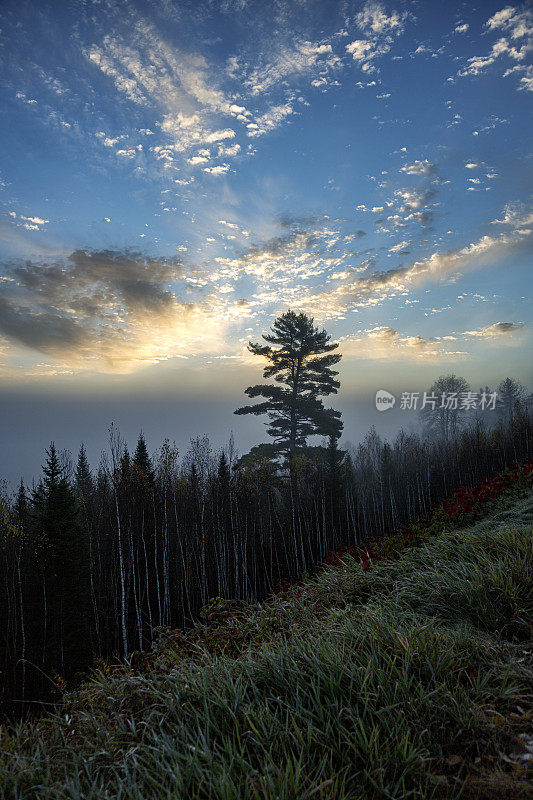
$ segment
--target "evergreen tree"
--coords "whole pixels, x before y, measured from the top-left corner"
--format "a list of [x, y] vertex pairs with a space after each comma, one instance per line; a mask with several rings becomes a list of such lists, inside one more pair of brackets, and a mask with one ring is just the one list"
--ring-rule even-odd
[[131, 459], [129, 451], [125, 444], [122, 454], [120, 458], [120, 469], [123, 479], [127, 479], [129, 477], [131, 470]]
[[341, 527], [342, 507], [342, 501], [345, 490], [344, 472], [343, 465], [346, 453], [338, 449], [338, 439], [333, 435], [329, 437], [326, 455], [326, 466], [325, 483], [327, 490], [329, 512], [332, 523], [338, 531]]
[[217, 473], [217, 478], [221, 486], [225, 487], [223, 488], [229, 487], [230, 479], [230, 469], [226, 455], [223, 450], [219, 459]]
[[87, 503], [94, 489], [94, 484], [89, 465], [84, 444], [82, 444], [79, 451], [77, 464], [75, 472], [75, 480], [77, 488], [84, 502]]
[[28, 510], [27, 496], [23, 479], [21, 478], [15, 501], [15, 513], [18, 522], [24, 527], [26, 522]]
[[509, 423], [515, 416], [518, 407], [525, 395], [524, 387], [517, 381], [508, 377], [499, 384], [498, 389], [497, 409], [499, 417], [506, 423]]
[[277, 452], [284, 454], [290, 463], [297, 449], [305, 447], [308, 436], [317, 435], [339, 438], [343, 427], [339, 412], [332, 409], [325, 409], [321, 397], [337, 392], [340, 385], [335, 376], [339, 373], [331, 368], [340, 361], [341, 355], [331, 353], [339, 344], [329, 342], [331, 337], [324, 330], [320, 331], [313, 323], [313, 319], [302, 313], [298, 314], [290, 310], [274, 321], [271, 334], [262, 336], [268, 345], [249, 343], [249, 351], [268, 360], [262, 377], [267, 378], [273, 377], [278, 385], [266, 384], [248, 387], [245, 392], [250, 398], [263, 397], [265, 401], [236, 409], [235, 414], [269, 415], [268, 432], [275, 442]]
[[110, 485], [108, 475], [105, 468], [103, 464], [100, 464], [98, 470], [96, 478], [96, 492], [97, 496], [101, 498], [105, 498], [109, 495]]
[[[196, 438], [178, 466], [176, 449], [164, 442], [151, 485], [136, 480], [134, 464], [113, 426], [110, 434], [111, 460], [102, 457], [82, 529], [76, 501], [84, 471], [82, 458], [71, 487], [68, 468], [53, 446], [49, 449], [42, 479], [28, 504], [27, 524], [18, 524], [27, 491], [21, 486], [17, 513], [17, 498], [0, 497], [0, 712], [12, 697], [23, 714], [28, 700], [51, 699], [47, 693], [57, 671], [67, 676], [89, 661], [91, 644], [96, 657], [109, 657], [152, 646], [154, 626], [187, 627], [211, 597], [256, 601], [321, 562], [327, 552], [393, 531], [424, 515], [457, 488], [475, 486], [482, 478], [531, 459], [533, 422], [526, 398], [515, 406], [511, 421], [483, 431], [482, 425], [457, 425], [459, 435], [432, 439], [401, 431], [389, 446], [373, 429], [357, 448], [343, 454], [335, 437], [297, 453], [291, 464], [291, 481], [278, 474], [279, 449], [272, 441], [254, 448], [236, 464], [233, 446], [214, 456], [207, 437]], [[440, 383], [444, 391], [452, 389], [446, 376]], [[460, 411], [463, 420], [472, 420], [471, 411]], [[453, 418], [443, 418], [452, 431]], [[88, 548], [90, 569], [84, 564]]]
[[120, 489], [121, 493], [125, 493], [130, 489], [132, 474], [132, 463], [128, 448], [125, 445], [116, 470], [117, 485]]
[[341, 472], [341, 467], [345, 456], [344, 452], [338, 449], [338, 438], [332, 435], [328, 439], [327, 455], [328, 473], [331, 479], [338, 478]]
[[154, 470], [149, 455], [143, 432], [141, 431], [139, 435], [133, 459], [133, 465], [134, 471], [138, 476], [144, 478], [150, 485], [153, 481], [154, 477]]
[[78, 504], [74, 493], [61, 468], [56, 448], [53, 442], [46, 452], [46, 462], [43, 468], [43, 478], [32, 496], [32, 526], [35, 533], [44, 539], [47, 563], [48, 604], [47, 625], [48, 632], [47, 647], [47, 667], [68, 675], [86, 666], [90, 655], [90, 648], [87, 635], [89, 610], [88, 597], [88, 551], [86, 537], [80, 521]]

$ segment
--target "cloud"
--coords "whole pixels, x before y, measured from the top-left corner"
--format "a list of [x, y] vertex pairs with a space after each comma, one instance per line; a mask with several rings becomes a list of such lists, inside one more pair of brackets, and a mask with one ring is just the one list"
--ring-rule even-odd
[[348, 279], [368, 268], [370, 261], [360, 253], [352, 249], [353, 243], [361, 238], [361, 231], [346, 233], [341, 226], [347, 221], [324, 219], [296, 219], [285, 216], [278, 219], [281, 234], [250, 245], [231, 255], [216, 255], [203, 279], [213, 286], [212, 292], [220, 292], [220, 286], [230, 283], [235, 286], [246, 285], [250, 311], [254, 316], [273, 313], [296, 302], [308, 291], [322, 291], [322, 286]]
[[395, 193], [396, 197], [400, 198], [402, 204], [401, 209], [402, 213], [409, 212], [420, 209], [424, 205], [434, 198], [435, 194], [435, 190], [431, 187], [423, 190], [397, 190]]
[[210, 167], [206, 167], [202, 170], [205, 172], [216, 176], [226, 174], [229, 170], [229, 164], [221, 164], [223, 165], [218, 165]]
[[390, 248], [389, 251], [391, 253], [396, 253], [398, 252], [405, 253], [409, 252], [405, 249], [409, 247], [409, 242], [405, 241], [401, 241], [395, 245]]
[[113, 138], [108, 136], [102, 131], [98, 131], [95, 135], [103, 144], [106, 147], [112, 148], [120, 141], [126, 138], [124, 135], [121, 135]]
[[481, 339], [489, 344], [495, 339], [506, 338], [523, 329], [523, 323], [498, 322], [480, 329], [426, 337], [405, 334], [390, 326], [378, 326], [345, 336], [340, 338], [340, 348], [344, 356], [368, 360], [382, 360], [393, 361], [412, 360], [435, 361], [453, 359], [469, 355], [463, 348], [472, 340]]
[[469, 331], [465, 332], [465, 335], [476, 337], [491, 338], [497, 336], [508, 336], [520, 331], [524, 328], [524, 323], [504, 322], [498, 322], [477, 330]]
[[250, 89], [253, 96], [263, 95], [278, 86], [284, 81], [289, 79], [293, 80], [304, 75], [312, 73], [318, 68], [327, 70], [339, 65], [339, 58], [333, 54], [331, 44], [327, 42], [312, 42], [305, 40], [297, 40], [281, 47], [279, 51], [271, 56], [269, 60], [264, 60], [261, 65], [249, 71], [244, 80], [245, 86]]
[[467, 32], [469, 28], [469, 24], [465, 23], [461, 23], [463, 24], [459, 24], [454, 28], [455, 33], [465, 33]]
[[504, 213], [502, 219], [494, 220], [491, 224], [508, 225], [513, 226], [516, 230], [521, 230], [529, 226], [533, 226], [533, 211], [523, 203], [517, 202], [505, 204]]
[[13, 211], [7, 212], [13, 220], [14, 224], [29, 231], [39, 231], [51, 221], [38, 216], [27, 216], [19, 214]]
[[518, 90], [529, 91], [533, 91], [533, 65], [518, 65], [508, 69], [504, 74], [503, 77], [507, 77], [512, 74], [517, 74], [521, 75]]
[[[352, 249], [362, 232], [347, 228], [347, 221], [322, 218], [299, 219], [288, 215], [277, 218], [280, 234], [235, 251], [234, 255], [217, 255], [205, 264], [185, 263], [178, 259], [161, 259], [126, 251], [76, 251], [61, 260], [6, 264], [0, 308], [0, 336], [53, 358], [60, 369], [126, 372], [170, 358], [198, 353], [216, 354], [227, 350], [226, 335], [230, 325], [278, 312], [288, 306], [314, 314], [319, 321], [342, 318], [348, 311], [379, 305], [388, 297], [408, 294], [425, 283], [444, 281], [466, 270], [507, 258], [515, 248], [531, 246], [531, 231], [526, 227], [527, 211], [521, 206], [507, 207], [499, 223], [511, 230], [482, 238], [462, 248], [441, 252], [386, 271], [376, 269], [378, 255], [372, 248], [357, 252]], [[416, 356], [424, 352], [429, 358], [442, 349], [436, 341], [393, 333], [384, 326], [368, 334], [375, 348], [382, 349], [389, 340], [396, 350]], [[239, 222], [216, 215], [218, 230], [226, 230], [225, 240], [249, 236]], [[484, 329], [486, 338], [512, 331], [509, 323], [492, 323]], [[407, 238], [389, 247], [390, 254], [408, 255]]]
[[218, 151], [218, 157], [233, 157], [238, 155], [241, 150], [241, 144], [236, 143], [228, 146], [223, 145], [219, 146]]
[[362, 331], [357, 334], [340, 337], [340, 350], [344, 356], [367, 360], [382, 360], [393, 361], [414, 360], [433, 361], [445, 357], [459, 355], [459, 353], [447, 350], [439, 340], [434, 338], [425, 338], [419, 335], [406, 335], [389, 326], [379, 326]]
[[408, 12], [402, 12], [392, 11], [389, 15], [384, 9], [383, 5], [377, 2], [367, 2], [361, 11], [356, 14], [355, 19], [357, 25], [368, 38], [362, 39], [356, 39], [346, 45], [346, 50], [352, 57], [355, 62], [359, 64], [364, 72], [369, 73], [377, 71], [373, 62], [390, 51], [395, 37], [403, 33], [405, 23], [410, 16]]
[[[87, 58], [106, 74], [113, 79], [117, 89], [134, 102], [145, 105], [157, 104], [164, 108], [190, 108], [193, 103], [199, 108], [235, 116], [237, 112], [235, 105], [217, 85], [204, 57], [198, 54], [179, 51], [168, 45], [152, 24], [143, 19], [136, 19], [128, 31], [128, 42], [120, 34], [106, 34], [100, 46], [94, 44], [85, 51]], [[246, 109], [239, 109], [238, 113], [245, 113]]]
[[390, 42], [379, 42], [374, 39], [370, 40], [366, 39], [365, 40], [357, 39], [346, 45], [347, 52], [352, 56], [353, 60], [359, 64], [364, 72], [370, 73], [376, 70], [373, 61], [381, 56], [387, 54], [391, 48]]
[[204, 141], [207, 143], [213, 143], [221, 141], [226, 139], [230, 139], [234, 138], [236, 134], [234, 130], [230, 128], [225, 129], [212, 131], [205, 136]]
[[[244, 105], [235, 103], [233, 93], [225, 91], [220, 84], [220, 76], [202, 55], [170, 46], [152, 24], [131, 11], [127, 35], [112, 29], [100, 42], [86, 47], [84, 53], [89, 62], [112, 80], [117, 92], [130, 102], [142, 107], [156, 118], [149, 128], [145, 127], [138, 130], [140, 135], [153, 137], [159, 128], [159, 143], [154, 136], [154, 142], [147, 150], [167, 168], [172, 168], [177, 157], [195, 147], [223, 142], [236, 137], [235, 128], [224, 123], [228, 121], [242, 125], [249, 120], [250, 113]], [[112, 147], [125, 136], [108, 136], [100, 131], [97, 135], [105, 147]], [[135, 148], [126, 146], [117, 154], [127, 158], [134, 158]], [[222, 153], [224, 157], [236, 155], [240, 148], [228, 149]]]
[[294, 109], [290, 103], [286, 103], [278, 106], [273, 106], [265, 113], [257, 117], [255, 122], [247, 124], [247, 135], [250, 137], [257, 137], [273, 130], [279, 126], [285, 118], [289, 117], [294, 113]]
[[217, 352], [223, 343], [224, 318], [236, 312], [235, 306], [223, 309], [223, 302], [215, 297], [191, 300], [185, 300], [187, 290], [184, 285], [178, 290], [183, 274], [181, 262], [147, 258], [137, 253], [110, 251], [79, 251], [56, 263], [36, 263], [28, 261], [23, 265], [6, 265], [12, 282], [8, 283], [0, 302], [0, 333], [14, 342], [43, 353], [72, 368], [109, 372], [129, 372], [142, 366], [179, 355], [203, 351]]
[[396, 11], [387, 14], [382, 4], [378, 2], [367, 2], [361, 11], [355, 17], [358, 26], [367, 33], [378, 34], [384, 34], [393, 33], [398, 36], [404, 30], [405, 22], [410, 15], [406, 12], [400, 13]]
[[489, 132], [494, 129], [499, 125], [504, 124], [509, 124], [509, 120], [499, 117], [495, 115], [491, 115], [488, 119], [487, 124], [481, 127], [477, 130], [473, 131], [473, 135], [477, 136], [481, 133]]
[[[374, 222], [377, 229], [387, 233], [408, 226], [411, 222], [415, 225], [429, 226], [433, 219], [437, 188], [442, 182], [438, 174], [436, 165], [425, 158], [401, 166], [399, 172], [412, 177], [422, 179], [415, 188], [406, 188], [396, 189], [383, 205], [372, 207], [372, 211], [383, 215]], [[390, 178], [380, 183], [380, 187], [388, 187]]]
[[408, 266], [403, 266], [362, 276], [353, 275], [344, 282], [334, 288], [318, 292], [300, 292], [297, 304], [302, 310], [312, 313], [322, 320], [337, 318], [352, 309], [380, 304], [387, 297], [406, 293], [428, 282], [439, 282], [458, 274], [506, 259], [515, 251], [521, 249], [532, 250], [533, 238], [531, 230], [515, 228], [512, 232], [493, 236], [484, 235], [477, 241], [463, 247], [442, 252], [436, 251], [429, 257], [413, 262]]
[[[527, 56], [533, 49], [533, 12], [528, 8], [519, 9], [515, 7], [508, 6], [495, 14], [486, 21], [485, 26], [491, 32], [505, 32], [506, 36], [501, 37], [493, 44], [489, 53], [484, 56], [475, 56], [468, 59], [466, 68], [458, 72], [458, 76], [478, 75], [485, 71], [488, 67], [498, 62], [502, 57], [519, 62], [524, 62]], [[533, 92], [533, 74], [531, 65], [520, 64], [505, 70], [504, 77], [513, 74], [521, 74], [519, 89]]]
[[490, 30], [502, 29], [508, 32], [513, 39], [521, 38], [533, 35], [533, 14], [530, 9], [525, 7], [520, 10], [515, 7], [508, 6], [504, 9], [496, 13], [487, 21], [486, 25]]
[[426, 159], [422, 161], [418, 159], [411, 164], [405, 165], [401, 167], [400, 171], [410, 175], [417, 175], [428, 176], [436, 172], [436, 166]]
[[[310, 41], [302, 37], [285, 35], [283, 44], [274, 46], [266, 55], [256, 55], [252, 65], [246, 64], [242, 56], [230, 56], [226, 70], [217, 69], [201, 54], [170, 46], [152, 24], [132, 10], [127, 33], [112, 28], [100, 41], [85, 47], [84, 53], [88, 61], [110, 79], [118, 93], [128, 101], [156, 115], [157, 121], [138, 131], [163, 134], [148, 149], [166, 170], [173, 169], [192, 148], [236, 138], [241, 133], [252, 139], [267, 134], [286, 122], [295, 113], [293, 103], [295, 96], [289, 85], [304, 78], [315, 78], [329, 85], [328, 72], [342, 66], [341, 58], [335, 55], [330, 40]], [[240, 151], [243, 145], [236, 143], [232, 146], [221, 146], [216, 158], [234, 158]], [[101, 140], [104, 145], [111, 148], [118, 138], [104, 135]], [[211, 174], [224, 174], [225, 168], [214, 165], [213, 169], [205, 170]], [[231, 117], [232, 125], [223, 127], [220, 123]], [[281, 96], [272, 101], [269, 97], [274, 92]], [[255, 107], [253, 112], [247, 108], [249, 100]], [[298, 102], [305, 103], [303, 96], [297, 96]]]

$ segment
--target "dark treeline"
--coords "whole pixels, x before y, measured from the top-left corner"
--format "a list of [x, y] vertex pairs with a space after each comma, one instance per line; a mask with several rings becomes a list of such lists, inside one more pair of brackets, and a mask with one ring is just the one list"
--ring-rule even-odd
[[3, 710], [27, 709], [32, 700], [54, 699], [54, 687], [92, 664], [97, 657], [129, 657], [133, 651], [150, 649], [160, 626], [186, 627], [212, 597], [257, 600], [320, 563], [328, 551], [399, 527], [428, 512], [433, 505], [460, 485], [474, 485], [483, 477], [530, 458], [532, 420], [525, 404], [515, 397], [512, 404], [500, 404], [500, 414], [466, 414], [454, 424], [454, 435], [443, 436], [428, 426], [421, 435], [401, 431], [390, 444], [372, 430], [358, 447], [341, 452], [333, 435], [326, 446], [303, 448], [293, 456], [290, 473], [269, 455], [269, 445], [256, 448], [239, 460], [231, 443], [222, 452], [213, 452], [206, 437], [195, 439], [182, 460], [168, 439], [151, 458], [142, 434], [131, 456], [114, 427], [110, 429], [109, 450], [93, 474], [82, 446], [74, 466], [52, 446], [48, 449], [42, 479], [29, 494], [22, 484], [16, 496], [2, 498], [0, 526], [0, 660]]

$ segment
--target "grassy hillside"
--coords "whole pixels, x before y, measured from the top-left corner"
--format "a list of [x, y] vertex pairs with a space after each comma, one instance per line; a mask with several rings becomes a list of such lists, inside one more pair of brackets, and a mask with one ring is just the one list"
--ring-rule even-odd
[[311, 798], [532, 798], [528, 772], [533, 765], [532, 631], [533, 615], [533, 507], [531, 490], [515, 490], [492, 505], [491, 516], [467, 528], [435, 533], [418, 547], [394, 548], [395, 555], [375, 562], [348, 557], [259, 606], [238, 609], [230, 603], [213, 603], [206, 611], [205, 622], [186, 637], [163, 630], [158, 651], [129, 668], [102, 667], [84, 687], [66, 697], [63, 712], [1, 733], [0, 796], [22, 798], [144, 799], [257, 798], [285, 800]]

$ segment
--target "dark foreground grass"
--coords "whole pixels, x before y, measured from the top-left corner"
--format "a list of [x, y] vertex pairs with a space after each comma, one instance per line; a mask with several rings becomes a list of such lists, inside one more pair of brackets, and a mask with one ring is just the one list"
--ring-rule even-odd
[[0, 762], [0, 797], [152, 800], [336, 798], [527, 798], [533, 796], [528, 778], [533, 720], [531, 642], [533, 615], [533, 548], [531, 494], [502, 504], [496, 516], [469, 529], [450, 532], [366, 571], [351, 558], [264, 604], [239, 610], [220, 602], [209, 609], [207, 622], [186, 638], [162, 632], [162, 648], [139, 668], [103, 669], [79, 690], [66, 697], [62, 713], [2, 732]]

